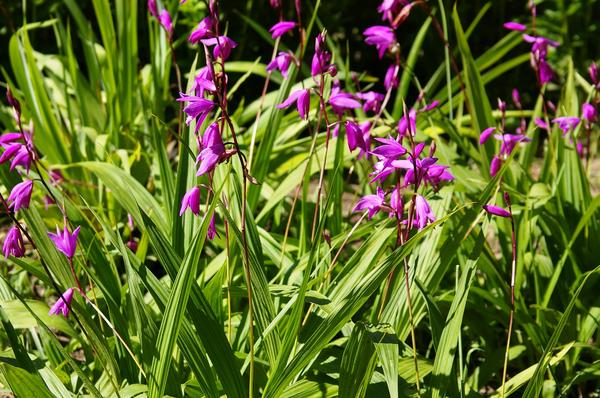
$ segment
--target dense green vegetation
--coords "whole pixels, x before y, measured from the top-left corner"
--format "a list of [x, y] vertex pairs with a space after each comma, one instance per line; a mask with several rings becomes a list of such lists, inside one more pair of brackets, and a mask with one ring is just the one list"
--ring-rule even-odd
[[0, 274], [0, 391], [18, 397], [330, 397], [481, 397], [592, 397], [600, 394], [600, 300], [595, 290], [600, 274], [600, 162], [598, 158], [600, 73], [594, 63], [599, 53], [600, 1], [417, 1], [229, 1], [27, 0], [0, 4], [0, 86], [7, 95], [0, 108], [0, 216], [4, 258]]

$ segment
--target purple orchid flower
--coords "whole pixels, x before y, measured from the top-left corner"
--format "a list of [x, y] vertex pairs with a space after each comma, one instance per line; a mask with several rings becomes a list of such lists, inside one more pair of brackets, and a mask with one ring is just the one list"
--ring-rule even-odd
[[484, 129], [480, 135], [480, 137], [479, 141], [480, 145], [483, 145], [495, 131], [496, 129], [496, 127], [489, 127], [485, 129]]
[[366, 36], [365, 43], [369, 45], [374, 45], [377, 49], [380, 60], [389, 48], [393, 46], [396, 41], [394, 31], [390, 27], [377, 25], [367, 28], [362, 34]]
[[331, 106], [332, 110], [334, 114], [341, 118], [346, 110], [356, 109], [361, 107], [361, 105], [351, 94], [340, 91], [338, 87], [334, 86], [330, 97], [328, 102]]
[[588, 103], [584, 103], [582, 106], [582, 118], [587, 121], [585, 122], [591, 123], [595, 122], [597, 118], [598, 114], [595, 107], [592, 104]]
[[213, 214], [211, 217], [211, 218], [207, 232], [207, 239], [211, 240], [212, 241], [217, 235], [217, 233], [215, 223], [215, 215], [213, 212]]
[[302, 90], [298, 90], [294, 92], [282, 103], [276, 106], [278, 109], [282, 109], [287, 108], [296, 102], [298, 112], [301, 118], [307, 120], [310, 108], [310, 89], [304, 89]]
[[27, 180], [15, 185], [11, 191], [10, 195], [7, 199], [10, 208], [15, 212], [19, 211], [19, 209], [23, 208], [27, 209], [29, 206], [32, 193], [33, 185], [33, 180]]
[[520, 109], [522, 108], [521, 104], [521, 100], [520, 95], [518, 89], [514, 88], [512, 91], [512, 99], [516, 107]]
[[352, 153], [356, 148], [360, 148], [363, 151], [367, 152], [367, 148], [363, 138], [363, 132], [360, 126], [356, 123], [352, 121], [348, 120], [345, 123], [346, 135], [349, 149]]
[[57, 225], [56, 229], [57, 233], [56, 234], [48, 232], [48, 235], [54, 243], [57, 249], [65, 255], [68, 259], [72, 259], [74, 255], [76, 250], [77, 240], [78, 235], [80, 231], [80, 225], [75, 229], [72, 234], [69, 231], [66, 224], [61, 232]]
[[377, 194], [366, 195], [360, 199], [352, 211], [356, 212], [364, 210], [368, 210], [368, 219], [370, 220], [373, 216], [379, 212], [384, 204], [385, 200], [385, 194], [383, 190], [379, 187], [377, 187]]
[[216, 87], [214, 82], [214, 78], [211, 70], [207, 65], [199, 70], [195, 78], [192, 86], [192, 90], [197, 97], [203, 97], [205, 92], [216, 93]]
[[410, 109], [407, 115], [404, 115], [400, 120], [398, 124], [398, 131], [401, 137], [406, 136], [409, 131], [409, 125], [410, 127], [410, 134], [415, 137], [416, 133], [416, 119], [417, 113], [415, 109]]
[[68, 288], [62, 295], [54, 304], [51, 308], [48, 314], [51, 315], [57, 315], [62, 314], [66, 318], [69, 314], [69, 309], [72, 299], [74, 291], [74, 288]]
[[596, 63], [592, 62], [589, 67], [588, 70], [589, 75], [592, 82], [594, 86], [598, 89], [600, 89], [600, 71]]
[[364, 93], [357, 93], [356, 97], [364, 101], [362, 109], [366, 112], [371, 111], [375, 113], [380, 113], [382, 104], [385, 97], [383, 94], [372, 91], [368, 91]]
[[397, 188], [392, 191], [390, 198], [390, 206], [393, 211], [388, 215], [391, 217], [396, 216], [400, 220], [402, 219], [402, 215], [404, 210], [404, 206], [401, 194], [399, 189]]
[[549, 130], [549, 127], [547, 123], [542, 119], [538, 117], [537, 116], [534, 120], [534, 124], [535, 123], [537, 127], [547, 130]]
[[408, 0], [384, 0], [376, 10], [382, 15], [382, 20], [387, 21], [395, 28], [406, 19], [411, 9], [415, 4]]
[[360, 124], [359, 126], [362, 132], [362, 139], [364, 143], [364, 148], [359, 146], [359, 153], [357, 158], [360, 159], [369, 154], [371, 145], [371, 138], [370, 134], [372, 123], [367, 121]]
[[501, 207], [493, 205], [482, 205], [483, 209], [489, 214], [498, 216], [506, 218], [510, 218], [511, 217], [511, 213], [505, 209]]
[[[200, 165], [196, 174], [198, 177], [213, 170], [225, 154], [225, 149], [218, 125], [216, 122], [208, 126], [208, 127], [204, 133], [202, 140], [202, 149], [197, 157], [197, 161]], [[196, 209], [192, 209], [193, 212]]]
[[510, 155], [518, 143], [525, 142], [530, 142], [531, 139], [522, 134], [497, 134], [493, 137], [501, 142], [500, 154], [506, 156]]
[[415, 204], [414, 226], [418, 227], [418, 230], [422, 230], [424, 228], [430, 223], [435, 221], [436, 219], [427, 201], [424, 197], [420, 195], [416, 195]]
[[158, 17], [159, 22], [164, 29], [167, 33], [169, 40], [171, 40], [172, 39], [173, 31], [172, 21], [169, 13], [166, 9], [162, 9]]
[[507, 22], [503, 24], [504, 28], [509, 29], [507, 30], [522, 31], [526, 31], [527, 29], [527, 27], [525, 25], [515, 22], [510, 21], [512, 22]]
[[490, 166], [490, 173], [491, 177], [495, 177], [499, 170], [502, 165], [502, 159], [497, 156], [494, 156], [491, 161]]
[[277, 56], [267, 65], [266, 69], [269, 73], [274, 70], [279, 70], [284, 77], [284, 78], [288, 78], [288, 70], [294, 58], [290, 53], [284, 52], [279, 52]]
[[331, 54], [325, 50], [325, 39], [323, 34], [318, 34], [315, 40], [315, 52], [312, 59], [311, 64], [311, 74], [314, 78], [322, 74], [329, 73], [333, 75], [335, 74], [335, 67], [329, 63], [331, 59]]
[[8, 259], [11, 255], [15, 257], [23, 257], [25, 253], [24, 243], [22, 237], [21, 233], [18, 227], [12, 226], [9, 230], [5, 238], [2, 250], [4, 255], [4, 257]]
[[185, 193], [182, 199], [180, 209], [179, 216], [182, 216], [188, 207], [192, 212], [193, 214], [198, 215], [200, 211], [200, 189], [197, 185]]
[[292, 30], [296, 27], [296, 23], [292, 21], [281, 21], [272, 26], [268, 31], [272, 34], [272, 38], [275, 39], [282, 36], [286, 33]]
[[228, 59], [230, 55], [233, 48], [237, 47], [237, 43], [228, 37], [226, 36], [219, 36], [201, 40], [203, 44], [209, 47], [211, 46], [215, 46], [213, 50], [213, 56], [215, 59], [220, 58], [224, 61]]
[[384, 80], [384, 86], [388, 92], [390, 90], [393, 88], [397, 88], [399, 84], [399, 72], [400, 68], [399, 65], [395, 64], [388, 67]]
[[147, 7], [151, 15], [155, 17], [158, 17], [157, 5], [155, 0], [148, 0], [147, 3]]
[[184, 108], [184, 112], [188, 115], [186, 119], [186, 124], [189, 125], [194, 120], [196, 120], [196, 132], [200, 126], [203, 122], [211, 110], [212, 111], [214, 109], [215, 105], [213, 101], [198, 96], [192, 95], [188, 95], [184, 93], [180, 93], [180, 98], [177, 99], [177, 101], [184, 102], [188, 102], [188, 105]]
[[191, 33], [188, 39], [189, 42], [196, 44], [203, 40], [215, 37], [214, 30], [213, 18], [209, 16], [204, 18], [198, 25], [196, 29]]
[[570, 130], [574, 130], [580, 122], [580, 120], [578, 117], [566, 116], [562, 116], [564, 117], [559, 117], [552, 120], [553, 123], [558, 125], [558, 126], [563, 132], [563, 136], [565, 136]]

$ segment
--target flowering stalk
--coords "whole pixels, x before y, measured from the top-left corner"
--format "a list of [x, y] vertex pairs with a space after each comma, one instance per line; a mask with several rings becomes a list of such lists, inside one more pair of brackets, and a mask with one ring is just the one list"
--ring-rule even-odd
[[508, 208], [510, 223], [511, 221], [511, 238], [512, 250], [511, 273], [510, 287], [511, 293], [511, 306], [509, 318], [509, 323], [507, 335], [507, 340], [504, 361], [502, 381], [502, 386], [501, 397], [505, 397], [505, 390], [507, 370], [509, 358], [509, 350], [514, 320], [515, 304], [515, 289], [516, 267], [517, 244], [516, 240], [515, 225], [509, 193], [505, 191], [504, 196], [504, 201]]

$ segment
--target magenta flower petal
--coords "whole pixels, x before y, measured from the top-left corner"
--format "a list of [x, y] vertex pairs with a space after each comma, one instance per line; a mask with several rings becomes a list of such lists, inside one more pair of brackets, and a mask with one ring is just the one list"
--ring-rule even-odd
[[78, 235], [80, 231], [80, 225], [75, 229], [72, 234], [69, 231], [66, 224], [61, 232], [57, 225], [56, 229], [57, 233], [56, 234], [48, 232], [48, 235], [54, 243], [57, 249], [65, 255], [68, 259], [72, 259], [74, 255], [76, 250], [77, 240]]
[[193, 214], [198, 215], [200, 211], [200, 187], [196, 186], [186, 192], [182, 199], [180, 209], [179, 216], [182, 216], [186, 209], [189, 208]]
[[225, 152], [225, 149], [217, 122], [215, 122], [208, 127], [205, 132], [202, 139], [202, 144], [203, 148], [199, 154], [197, 160], [200, 164], [196, 175], [200, 176], [213, 170], [220, 161], [222, 156]]
[[516, 22], [507, 22], [503, 24], [504, 28], [508, 29], [509, 30], [520, 31], [524, 31], [528, 28], [524, 25]]
[[415, 208], [414, 225], [418, 227], [419, 230], [422, 230], [428, 224], [432, 222], [436, 219], [426, 199], [422, 195], [417, 195], [415, 202]]
[[490, 164], [490, 175], [494, 178], [502, 165], [502, 161], [498, 156], [494, 156]]
[[69, 309], [72, 299], [74, 291], [74, 288], [68, 288], [62, 295], [54, 304], [49, 311], [49, 315], [57, 315], [61, 314], [66, 318], [69, 314]]
[[214, 30], [213, 21], [211, 17], [205, 17], [198, 25], [196, 29], [191, 33], [188, 39], [189, 43], [196, 43], [196, 44], [202, 40], [214, 37]]
[[270, 28], [269, 31], [272, 34], [272, 38], [275, 39], [294, 29], [296, 25], [296, 23], [292, 21], [283, 21], [277, 23]]
[[381, 210], [381, 207], [384, 203], [384, 199], [385, 193], [379, 186], [377, 189], [377, 194], [366, 195], [360, 199], [356, 205], [353, 210], [355, 212], [364, 210], [368, 210], [368, 219], [370, 219], [377, 213]]
[[30, 201], [32, 193], [33, 185], [33, 180], [26, 180], [14, 186], [10, 194], [7, 199], [10, 208], [15, 212], [22, 208], [29, 208]]
[[367, 44], [376, 46], [378, 52], [379, 58], [382, 58], [385, 53], [396, 41], [394, 31], [390, 27], [386, 26], [373, 26], [366, 29], [363, 33], [366, 37], [365, 42]]
[[170, 39], [171, 39], [173, 34], [173, 30], [172, 21], [169, 13], [166, 9], [162, 9], [158, 17], [158, 19], [161, 25], [167, 33], [169, 38]]
[[5, 257], [6, 258], [10, 257], [11, 255], [15, 257], [23, 257], [25, 253], [24, 243], [22, 237], [20, 230], [16, 226], [12, 226], [9, 230], [5, 238], [2, 250]]
[[479, 141], [480, 145], [483, 145], [488, 139], [496, 129], [495, 127], [489, 127], [482, 131], [482, 132], [480, 135], [480, 139]]
[[484, 205], [483, 208], [486, 212], [492, 215], [501, 216], [499, 217], [509, 218], [511, 217], [511, 213], [505, 209], [504, 208], [493, 205]]

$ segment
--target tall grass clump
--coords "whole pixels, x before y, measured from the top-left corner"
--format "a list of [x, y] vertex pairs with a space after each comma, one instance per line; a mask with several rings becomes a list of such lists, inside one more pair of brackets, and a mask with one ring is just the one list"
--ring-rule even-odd
[[[506, 2], [487, 2], [479, 8], [447, 1], [387, 0], [377, 3], [265, 0], [236, 1], [158, 0], [27, 1], [0, 7], [10, 21], [0, 35], [7, 58], [0, 61], [6, 100], [0, 109], [0, 199], [3, 261], [0, 276], [0, 389], [14, 397], [444, 397], [592, 397], [600, 394], [599, 301], [594, 289], [600, 269], [599, 143], [600, 70], [589, 53], [595, 1], [528, 1], [505, 15]], [[588, 27], [572, 22], [587, 19]]]

